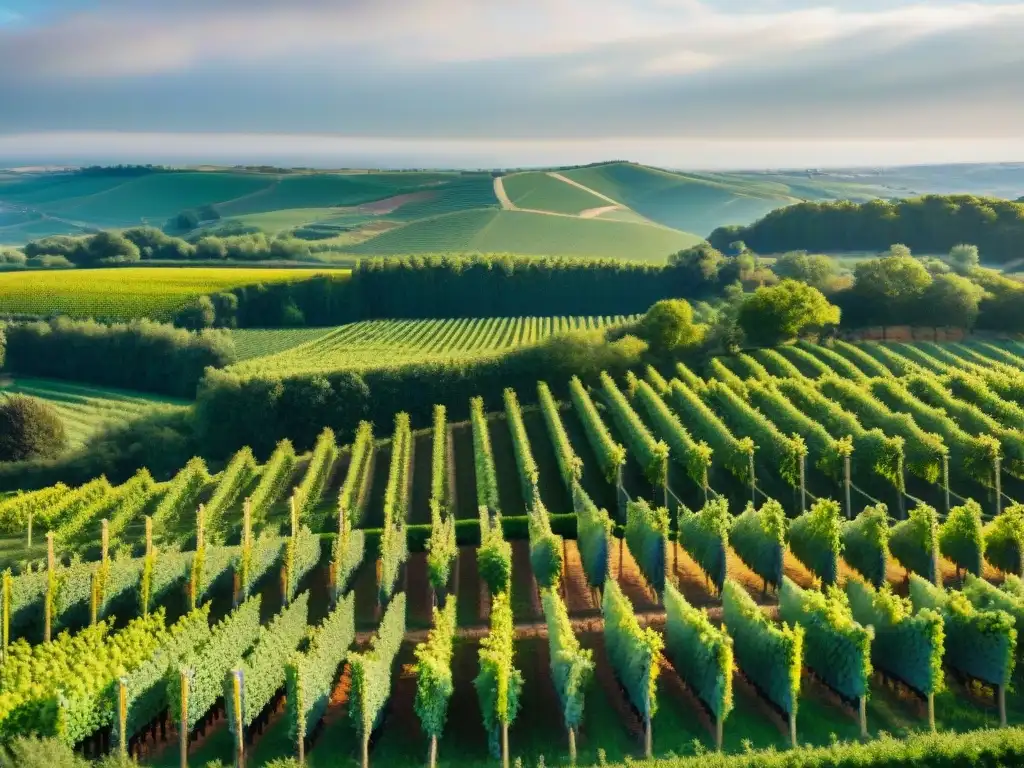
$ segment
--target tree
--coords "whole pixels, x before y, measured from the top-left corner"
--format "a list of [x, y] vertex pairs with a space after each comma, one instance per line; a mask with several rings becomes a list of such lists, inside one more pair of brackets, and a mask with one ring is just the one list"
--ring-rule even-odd
[[805, 251], [792, 251], [784, 254], [778, 258], [772, 268], [779, 277], [785, 279], [792, 279], [807, 283], [820, 290], [826, 290], [837, 275], [839, 270], [837, 262], [833, 259], [827, 256], [819, 254], [809, 254]]
[[78, 263], [84, 266], [112, 263], [129, 263], [139, 261], [141, 257], [139, 249], [133, 242], [120, 233], [109, 231], [101, 231], [88, 238], [84, 250], [77, 253]]
[[721, 252], [707, 243], [703, 242], [699, 244], [670, 255], [668, 261], [670, 265], [691, 273], [694, 281], [710, 282], [717, 279], [719, 270], [726, 258]]
[[200, 330], [213, 327], [217, 318], [215, 307], [210, 297], [204, 295], [196, 298], [177, 313], [174, 318], [174, 325], [190, 330]]
[[740, 307], [738, 322], [749, 340], [753, 343], [767, 346], [795, 338], [804, 330], [839, 323], [840, 309], [831, 304], [820, 291], [813, 287], [794, 280], [784, 280], [776, 286], [758, 288]]
[[681, 349], [699, 344], [705, 335], [706, 326], [694, 323], [692, 308], [686, 300], [659, 300], [648, 310], [640, 324], [640, 334], [647, 342], [652, 352], [656, 354], [670, 354]]
[[13, 394], [0, 403], [0, 461], [18, 461], [40, 458], [55, 458], [61, 454], [67, 442], [64, 425], [57, 411], [49, 404], [37, 399]]
[[955, 270], [961, 274], [966, 274], [973, 268], [979, 266], [980, 262], [979, 250], [977, 246], [966, 244], [958, 244], [951, 249], [949, 253], [949, 261]]
[[887, 325], [911, 322], [921, 296], [926, 288], [931, 284], [932, 278], [925, 267], [912, 257], [903, 255], [895, 255], [863, 261], [857, 264], [854, 270], [855, 281], [852, 291], [853, 297], [863, 304], [860, 309], [868, 324]]
[[931, 284], [926, 288], [921, 297], [918, 314], [919, 322], [935, 327], [957, 327], [969, 329], [976, 323], [979, 313], [980, 304], [985, 295], [985, 289], [966, 278], [955, 274], [944, 274], [935, 277]]
[[888, 257], [911, 258], [912, 254], [911, 249], [907, 246], [901, 243], [897, 243], [892, 245], [881, 255], [884, 257]]

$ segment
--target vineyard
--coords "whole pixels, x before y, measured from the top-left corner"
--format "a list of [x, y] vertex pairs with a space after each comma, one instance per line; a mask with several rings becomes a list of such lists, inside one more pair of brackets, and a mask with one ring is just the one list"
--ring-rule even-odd
[[142, 318], [169, 320], [177, 310], [196, 297], [252, 284], [294, 281], [310, 277], [319, 272], [309, 269], [292, 269], [187, 267], [171, 269], [137, 268], [10, 272], [0, 274], [0, 315], [42, 315], [62, 314], [75, 318], [103, 318], [111, 320], [128, 320]]
[[[218, 473], [196, 458], [166, 483], [143, 471], [119, 486], [100, 478], [79, 487], [58, 486], [0, 498], [0, 525], [8, 567], [0, 591], [4, 661], [0, 677], [0, 733], [51, 735], [91, 755], [122, 750], [150, 765], [203, 765], [212, 760], [260, 765], [290, 755], [313, 765], [448, 765], [597, 763], [606, 760], [859, 742], [874, 750], [882, 733], [923, 743], [931, 730], [965, 732], [1024, 723], [1024, 698], [1015, 685], [1024, 603], [1024, 459], [1017, 442], [1024, 420], [1024, 348], [1011, 344], [835, 344], [825, 347], [804, 344], [713, 359], [706, 370], [650, 368], [622, 378], [538, 382], [536, 392], [506, 390], [498, 404], [474, 398], [469, 422], [449, 423], [444, 407], [420, 430], [402, 413], [389, 424], [362, 424], [348, 446], [327, 428], [307, 455], [283, 440], [264, 464], [243, 448]], [[527, 332], [523, 320], [500, 331], [496, 320], [488, 342]], [[486, 334], [453, 323], [445, 333]]]
[[[230, 369], [248, 374], [272, 372], [280, 376], [379, 367], [385, 362], [394, 365], [406, 363], [446, 362], [477, 359], [540, 343], [552, 335], [579, 330], [592, 330], [617, 326], [633, 321], [636, 317], [550, 317], [426, 320], [384, 320], [364, 321], [314, 333], [309, 328], [309, 341], [291, 344], [291, 340], [306, 337], [307, 330], [236, 332], [246, 345], [242, 361]], [[288, 344], [282, 352], [259, 355], [250, 354], [250, 342], [261, 345]]]

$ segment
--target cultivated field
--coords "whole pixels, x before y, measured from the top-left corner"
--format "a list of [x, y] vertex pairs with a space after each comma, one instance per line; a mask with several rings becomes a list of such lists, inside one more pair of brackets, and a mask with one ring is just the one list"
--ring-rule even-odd
[[120, 268], [84, 270], [32, 271], [0, 274], [0, 314], [65, 315], [75, 318], [102, 318], [114, 320], [127, 320], [147, 317], [165, 321], [190, 300], [199, 296], [248, 285], [301, 280], [323, 272], [313, 269], [300, 269], [188, 267], [184, 268]]
[[420, 220], [382, 234], [350, 249], [355, 254], [395, 254], [441, 252], [503, 252], [536, 255], [571, 255], [620, 258], [661, 262], [670, 254], [700, 242], [699, 238], [688, 233], [652, 225], [548, 215], [528, 212], [488, 209], [461, 212]]
[[608, 206], [607, 201], [575, 186], [566, 183], [544, 172], [528, 172], [508, 175], [502, 178], [502, 183], [509, 199], [516, 207], [524, 209], [546, 211], [570, 215], [577, 215], [586, 210]]
[[[617, 317], [565, 317], [428, 320], [379, 320], [358, 322], [333, 329], [304, 329], [300, 331], [235, 331], [235, 339], [243, 344], [239, 356], [242, 361], [230, 368], [240, 373], [272, 373], [287, 375], [386, 367], [412, 363], [438, 363], [479, 359], [496, 355], [521, 347], [538, 344], [552, 335], [577, 330], [589, 330], [620, 325], [634, 318]], [[253, 355], [253, 348], [265, 344], [268, 351]], [[284, 347], [275, 354], [269, 351], [280, 340]], [[294, 343], [308, 335], [310, 339]]]
[[[179, 765], [177, 725], [183, 719], [190, 764], [231, 759], [240, 748], [254, 765], [304, 750], [309, 765], [345, 765], [365, 754], [373, 765], [419, 764], [429, 746], [414, 701], [427, 676], [413, 666], [415, 642], [437, 643], [434, 670], [454, 682], [446, 723], [438, 728], [440, 765], [493, 765], [481, 713], [495, 697], [478, 698], [476, 686], [521, 684], [519, 712], [508, 731], [509, 752], [529, 764], [567, 765], [571, 729], [581, 765], [642, 756], [701, 755], [720, 744], [726, 753], [897, 736], [1024, 724], [1024, 696], [1009, 686], [1017, 652], [1015, 623], [1024, 613], [1020, 578], [1024, 443], [1024, 347], [980, 343], [798, 345], [712, 360], [707, 370], [642, 370], [642, 379], [550, 383], [569, 397], [557, 404], [546, 388], [504, 395], [503, 409], [488, 415], [474, 399], [470, 423], [451, 424], [436, 410], [432, 428], [414, 431], [403, 414], [391, 425], [363, 425], [347, 447], [326, 430], [306, 456], [284, 443], [261, 463], [245, 448], [215, 475], [196, 459], [168, 484], [139, 475], [120, 486], [56, 487], [0, 501], [7, 556], [24, 539], [30, 514], [38, 537], [49, 530], [61, 562], [56, 580], [41, 572], [13, 576], [10, 637], [27, 639], [9, 661], [22, 673], [4, 694], [34, 719], [0, 709], [0, 733], [29, 727], [90, 749], [124, 740], [149, 765]], [[135, 558], [99, 562], [95, 536], [103, 518], [115, 544], [135, 544]], [[68, 638], [37, 644], [49, 625], [78, 631], [74, 655]], [[184, 553], [143, 543], [140, 522], [148, 514], [155, 542], [184, 544]], [[77, 681], [58, 718], [55, 689]], [[431, 616], [434, 592], [456, 607]], [[124, 709], [113, 706], [119, 674], [125, 676]], [[181, 694], [181, 675], [169, 659], [185, 664], [188, 696]], [[509, 577], [492, 595], [481, 579]], [[850, 601], [818, 592], [837, 583]], [[582, 692], [563, 686], [566, 679], [590, 680]], [[179, 629], [168, 635], [160, 605]], [[102, 623], [117, 609], [118, 630]], [[672, 514], [655, 509], [667, 496]]]

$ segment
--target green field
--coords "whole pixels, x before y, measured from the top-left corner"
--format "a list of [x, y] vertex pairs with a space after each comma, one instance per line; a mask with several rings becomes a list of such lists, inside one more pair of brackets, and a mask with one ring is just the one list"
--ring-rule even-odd
[[[618, 317], [570, 317], [427, 320], [378, 320], [358, 322], [333, 329], [304, 329], [300, 331], [234, 331], [236, 343], [240, 343], [239, 357], [241, 362], [231, 366], [231, 370], [244, 374], [272, 373], [284, 376], [352, 369], [363, 369], [422, 362], [448, 362], [489, 357], [520, 347], [534, 345], [554, 334], [607, 327], [624, 323], [631, 318]], [[282, 351], [273, 352], [278, 343]], [[255, 354], [257, 348], [268, 350]], [[308, 334], [309, 340], [299, 341]]]
[[68, 438], [68, 448], [75, 449], [82, 447], [89, 438], [105, 426], [124, 424], [136, 418], [159, 412], [168, 412], [185, 409], [188, 403], [154, 395], [81, 385], [57, 380], [21, 377], [10, 380], [0, 379], [0, 398], [7, 394], [22, 394], [48, 402], [57, 410], [63, 420]]
[[674, 228], [706, 235], [720, 225], [753, 221], [771, 210], [798, 201], [792, 192], [782, 185], [735, 180], [725, 175], [715, 177], [693, 174], [679, 174], [627, 163], [613, 163], [604, 165], [565, 171], [564, 175], [627, 206], [644, 217]]
[[490, 209], [460, 212], [417, 221], [382, 234], [350, 249], [355, 254], [403, 254], [454, 251], [473, 252], [507, 252], [531, 255], [572, 255], [602, 257], [616, 257], [633, 260], [662, 262], [671, 254], [700, 242], [700, 238], [691, 234], [657, 226], [524, 212]]
[[319, 338], [333, 331], [329, 328], [283, 328], [281, 329], [233, 329], [231, 333], [235, 346], [238, 362], [269, 355], [273, 355]]
[[575, 215], [585, 210], [607, 206], [608, 202], [581, 189], [542, 172], [527, 172], [508, 175], [502, 178], [505, 191], [510, 200], [519, 208]]
[[168, 319], [191, 299], [198, 296], [252, 284], [293, 281], [320, 274], [323, 270], [250, 268], [230, 269], [212, 267], [156, 268], [135, 267], [87, 270], [37, 271], [0, 274], [0, 314], [23, 314], [46, 315], [58, 313], [77, 318], [94, 317], [121, 320], [140, 318]]

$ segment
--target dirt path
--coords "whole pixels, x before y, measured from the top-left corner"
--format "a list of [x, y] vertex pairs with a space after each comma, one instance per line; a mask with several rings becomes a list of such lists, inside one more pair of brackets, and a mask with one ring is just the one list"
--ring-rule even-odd
[[598, 198], [607, 201], [611, 206], [623, 208], [626, 207], [617, 201], [557, 172], [548, 172], [548, 175], [563, 182], [578, 188]]
[[579, 213], [577, 217], [584, 219], [597, 218], [607, 212], [619, 210], [625, 210], [621, 205], [608, 205], [584, 210]]
[[495, 195], [499, 201], [503, 210], [518, 210], [506, 193], [503, 182], [503, 177], [497, 175], [494, 179], [494, 189]]

